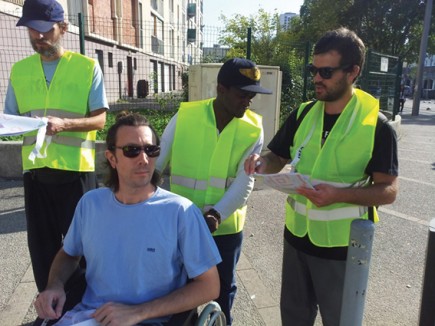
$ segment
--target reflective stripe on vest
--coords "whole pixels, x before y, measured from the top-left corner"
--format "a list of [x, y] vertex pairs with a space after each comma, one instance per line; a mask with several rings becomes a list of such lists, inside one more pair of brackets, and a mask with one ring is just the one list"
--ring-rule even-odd
[[[91, 149], [95, 149], [95, 141], [87, 140], [86, 140], [79, 138], [74, 137], [64, 136], [57, 134], [58, 135], [53, 135], [52, 138], [51, 142], [57, 144], [81, 148]], [[25, 136], [23, 139], [23, 145], [26, 146], [34, 145], [36, 142], [36, 136]]]
[[223, 179], [212, 177], [208, 180], [200, 180], [181, 176], [177, 175], [171, 175], [171, 184], [176, 184], [185, 187], [197, 190], [206, 190], [208, 185], [217, 188], [223, 189], [227, 189], [231, 184], [234, 180], [234, 178]]
[[355, 206], [343, 207], [330, 210], [320, 210], [311, 208], [307, 210], [307, 206], [301, 203], [297, 202], [292, 198], [288, 196], [287, 201], [294, 211], [302, 215], [306, 215], [308, 219], [312, 220], [323, 221], [329, 221], [345, 219], [354, 218], [360, 218], [368, 212], [368, 207], [360, 206]]
[[33, 117], [54, 116], [58, 117], [59, 118], [68, 118], [72, 119], [77, 118], [83, 118], [83, 114], [67, 111], [60, 110], [44, 109], [32, 109], [29, 114]]

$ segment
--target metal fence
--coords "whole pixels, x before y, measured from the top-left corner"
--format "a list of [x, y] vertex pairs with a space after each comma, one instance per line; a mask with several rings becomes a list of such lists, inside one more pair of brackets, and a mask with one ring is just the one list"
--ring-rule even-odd
[[[155, 22], [136, 19], [125, 19], [114, 24], [113, 19], [105, 17], [86, 17], [76, 15], [66, 18], [70, 22], [68, 31], [62, 41], [64, 48], [81, 53], [98, 60], [103, 72], [107, 95], [111, 109], [157, 108], [162, 109], [172, 109], [178, 107], [179, 101], [187, 99], [188, 70], [190, 65], [206, 62], [223, 62], [231, 49], [218, 44], [225, 31], [219, 28], [210, 26], [201, 26], [199, 30], [193, 29], [188, 26], [176, 26], [175, 30], [164, 26], [157, 27]], [[311, 57], [311, 46], [308, 42], [298, 44], [278, 44], [284, 54], [284, 58], [272, 58], [267, 62], [256, 60], [259, 65], [279, 65], [282, 72], [281, 111], [281, 121], [302, 101], [313, 98], [313, 88], [305, 67]], [[366, 68], [360, 82], [361, 88], [368, 91], [380, 99], [381, 109], [393, 112], [398, 96], [396, 84], [398, 76], [400, 63], [397, 58], [369, 51]], [[23, 27], [15, 27], [19, 13], [0, 13], [0, 96], [0, 111], [2, 111], [11, 67], [17, 61], [34, 53], [29, 41], [27, 29]], [[247, 30], [245, 56], [251, 47], [249, 43]], [[254, 46], [253, 58], [257, 57]]]
[[[140, 22], [124, 19], [122, 23], [117, 23], [118, 27], [115, 31], [112, 19], [100, 17], [81, 17], [87, 24], [80, 25], [78, 16], [68, 17], [69, 24], [68, 31], [62, 40], [62, 44], [65, 49], [83, 53], [97, 60], [103, 71], [107, 94], [110, 105], [115, 108], [135, 106], [158, 107], [169, 105], [175, 98], [183, 96], [183, 81], [189, 65], [200, 63], [204, 53], [216, 60], [222, 60], [226, 52], [216, 47], [199, 51], [199, 42], [191, 42], [179, 40], [173, 32], [169, 40], [164, 40], [163, 35], [155, 35], [155, 30], [154, 22]], [[16, 14], [8, 14], [0, 13], [0, 64], [2, 68], [0, 72], [0, 112], [3, 105], [11, 68], [13, 64], [21, 59], [34, 53], [29, 40], [27, 29], [23, 27], [14, 27], [18, 19]], [[219, 30], [212, 28], [207, 31], [202, 31], [203, 39], [208, 38], [207, 43], [213, 44], [218, 42]], [[187, 33], [188, 28], [180, 27], [179, 31]], [[150, 37], [141, 37], [148, 34]]]
[[380, 109], [384, 112], [391, 114], [391, 117], [394, 121], [394, 117], [398, 111], [399, 105], [399, 97], [402, 72], [402, 61], [397, 57], [384, 54], [369, 50], [367, 53], [365, 65], [362, 75], [359, 81], [361, 88], [379, 99], [380, 105]]

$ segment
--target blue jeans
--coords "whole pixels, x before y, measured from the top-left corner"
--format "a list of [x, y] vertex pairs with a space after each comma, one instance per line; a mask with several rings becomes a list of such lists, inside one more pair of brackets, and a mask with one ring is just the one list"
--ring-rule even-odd
[[217, 236], [213, 237], [221, 255], [222, 261], [217, 267], [220, 279], [220, 294], [217, 301], [225, 315], [227, 321], [227, 325], [231, 325], [232, 321], [231, 310], [237, 290], [236, 281], [236, 266], [240, 256], [241, 252], [243, 237], [243, 231], [236, 234]]

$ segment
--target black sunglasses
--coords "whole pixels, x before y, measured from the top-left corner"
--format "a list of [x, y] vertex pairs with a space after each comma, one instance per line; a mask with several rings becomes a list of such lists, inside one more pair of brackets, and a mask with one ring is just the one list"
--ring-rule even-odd
[[322, 79], [330, 79], [335, 71], [339, 70], [343, 70], [347, 69], [351, 67], [351, 65], [348, 65], [336, 67], [323, 67], [319, 68], [313, 65], [314, 64], [309, 64], [308, 66], [307, 64], [307, 69], [311, 74], [314, 78], [318, 72]]
[[155, 157], [159, 156], [160, 152], [160, 146], [158, 145], [146, 145], [142, 146], [134, 145], [127, 145], [125, 146], [120, 146], [122, 147], [114, 146], [113, 145], [113, 149], [117, 148], [122, 150], [124, 156], [130, 158], [134, 158], [138, 156], [141, 152], [143, 150], [148, 157]]

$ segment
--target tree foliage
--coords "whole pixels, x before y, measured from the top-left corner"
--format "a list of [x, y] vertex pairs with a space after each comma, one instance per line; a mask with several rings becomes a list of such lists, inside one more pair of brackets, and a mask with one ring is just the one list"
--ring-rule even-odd
[[361, 38], [367, 47], [379, 52], [401, 57], [406, 60], [413, 61], [418, 53], [425, 6], [423, 1], [417, 0], [337, 0], [333, 1], [327, 0], [305, 0], [300, 12], [300, 21], [293, 25], [291, 32], [296, 38], [308, 39], [314, 42], [326, 31], [343, 26], [355, 31]]
[[219, 43], [222, 45], [231, 47], [226, 57], [246, 57], [247, 53], [247, 38], [248, 28], [251, 28], [251, 36], [252, 40], [251, 45], [252, 60], [258, 62], [267, 62], [274, 54], [274, 47], [276, 43], [276, 35], [279, 24], [278, 15], [277, 13], [271, 14], [267, 13], [264, 9], [260, 9], [256, 15], [244, 16], [240, 14], [237, 14], [228, 19], [225, 15], [220, 15], [220, 20], [224, 23], [225, 27], [219, 39]]
[[[399, 57], [408, 62], [417, 62], [423, 26], [424, 13], [426, 5], [423, 0], [305, 0], [300, 10], [300, 15], [292, 19], [290, 30], [281, 30], [279, 23], [279, 16], [275, 11], [272, 15], [261, 8], [256, 15], [246, 16], [238, 14], [229, 18], [223, 15], [219, 16], [225, 27], [221, 33], [220, 44], [230, 48], [227, 57], [246, 57], [247, 47], [247, 31], [250, 27], [252, 31], [251, 59], [259, 64], [280, 66], [283, 75], [282, 92], [282, 103], [281, 110], [286, 112], [302, 101], [303, 77], [304, 68], [312, 45], [327, 31], [343, 26], [355, 31], [361, 38], [367, 47], [374, 51]], [[428, 42], [428, 53], [435, 53], [435, 5], [432, 16], [430, 36]]]

